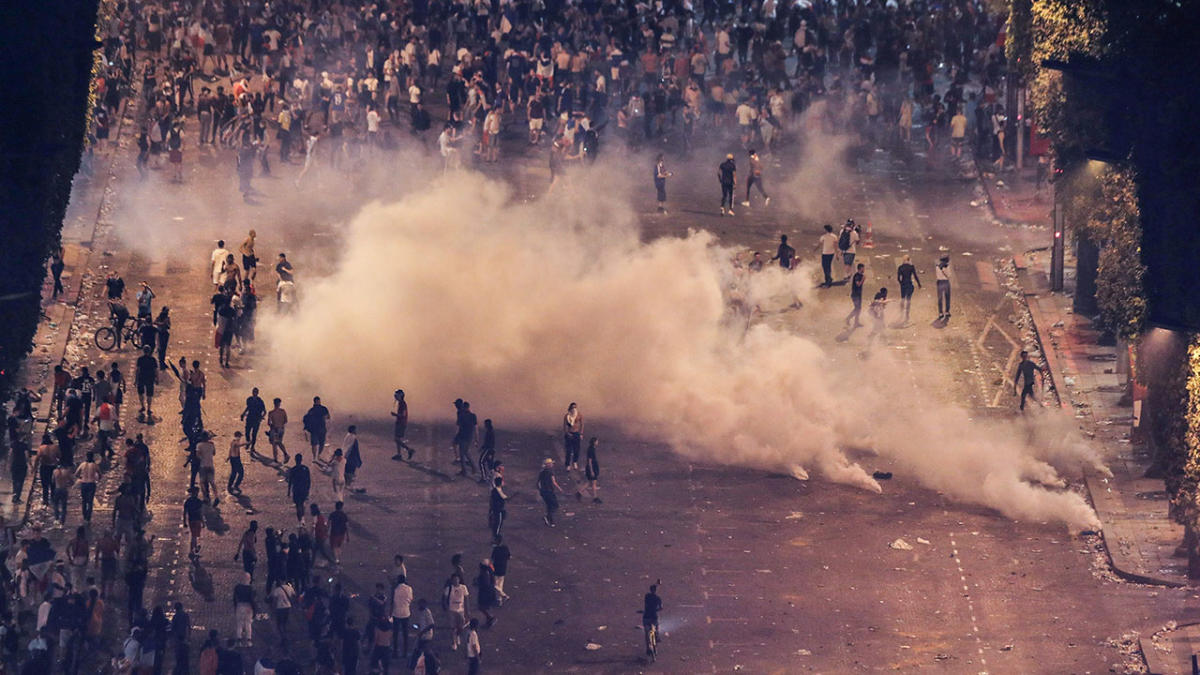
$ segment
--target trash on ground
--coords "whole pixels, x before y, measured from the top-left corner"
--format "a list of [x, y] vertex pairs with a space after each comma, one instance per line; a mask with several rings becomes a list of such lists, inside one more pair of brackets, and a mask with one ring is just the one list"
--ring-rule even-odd
[[913, 546], [900, 537], [890, 543], [889, 547], [896, 550], [913, 550]]

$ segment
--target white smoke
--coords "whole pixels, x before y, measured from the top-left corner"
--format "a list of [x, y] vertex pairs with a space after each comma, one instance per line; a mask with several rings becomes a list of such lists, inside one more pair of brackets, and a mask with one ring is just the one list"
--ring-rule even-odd
[[[340, 409], [379, 410], [398, 386], [407, 390], [414, 419], [443, 419], [449, 400], [466, 396], [476, 409], [508, 426], [553, 427], [569, 401], [578, 401], [585, 415], [620, 422], [628, 431], [661, 439], [688, 457], [806, 475], [809, 468], [834, 481], [880, 492], [880, 484], [842, 448], [867, 447], [912, 474], [923, 484], [962, 501], [990, 506], [1014, 518], [1093, 526], [1096, 517], [1080, 495], [1063, 489], [1056, 469], [1094, 461], [1080, 445], [1031, 450], [1027, 439], [969, 421], [966, 412], [938, 399], [935, 387], [919, 382], [903, 404], [895, 384], [905, 370], [882, 351], [870, 358], [870, 380], [847, 388], [830, 354], [809, 338], [747, 318], [730, 304], [751, 308], [782, 296], [781, 306], [810, 299], [812, 285], [807, 271], [744, 274], [729, 263], [736, 254], [703, 231], [642, 242], [630, 211], [616, 200], [585, 200], [566, 191], [534, 204], [516, 203], [507, 186], [472, 173], [456, 173], [391, 203], [368, 204], [345, 226], [343, 251], [332, 276], [306, 281], [297, 313], [264, 322], [270, 350], [265, 370], [285, 389], [317, 392]], [[599, 173], [588, 178], [597, 194], [611, 194]], [[807, 313], [808, 308], [794, 312], [804, 331]]]

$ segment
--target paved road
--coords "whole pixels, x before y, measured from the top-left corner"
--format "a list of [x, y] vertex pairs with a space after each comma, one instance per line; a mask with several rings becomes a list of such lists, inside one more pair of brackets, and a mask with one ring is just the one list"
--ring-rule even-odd
[[[509, 430], [498, 420], [501, 452], [514, 498], [506, 534], [515, 556], [506, 589], [513, 597], [483, 636], [486, 666], [495, 672], [759, 672], [907, 670], [938, 668], [947, 672], [1103, 672], [1123, 658], [1106, 640], [1172, 617], [1187, 593], [1133, 586], [1108, 579], [1094, 539], [1074, 536], [1062, 527], [1012, 522], [987, 509], [962, 506], [920, 486], [902, 470], [866, 453], [859, 458], [868, 470], [896, 471], [881, 496], [818, 479], [806, 482], [748, 469], [696, 464], [601, 421], [594, 429], [604, 440], [603, 505], [565, 498], [563, 522], [554, 530], [543, 526], [532, 480], [542, 456], [557, 456], [553, 428]], [[675, 158], [670, 215], [655, 215], [649, 183], [632, 197], [648, 238], [700, 227], [716, 231], [724, 242], [770, 252], [780, 231], [794, 235], [803, 254], [824, 221], [847, 215], [875, 224], [878, 246], [866, 256], [882, 277], [908, 251], [928, 277], [939, 246], [950, 248], [959, 275], [954, 322], [935, 330], [932, 290], [919, 294], [911, 326], [889, 331], [889, 350], [945, 383], [936, 396], [964, 402], [979, 416], [1011, 418], [1011, 401], [998, 384], [1020, 339], [993, 263], [1009, 251], [1034, 245], [1044, 233], [998, 228], [970, 207], [971, 185], [942, 164], [872, 152], [832, 185], [836, 190], [819, 213], [798, 213], [777, 180], [773, 204], [721, 220], [706, 204], [716, 201], [713, 167], [726, 148], [689, 164]], [[363, 196], [389, 191], [386, 179], [357, 180], [353, 190], [332, 175], [299, 192], [290, 183], [298, 167], [275, 167], [281, 178], [260, 179], [260, 203], [245, 206], [236, 192], [230, 157], [194, 163], [185, 186], [127, 181], [118, 190], [108, 256], [100, 260], [123, 271], [126, 281], [150, 280], [175, 316], [174, 353], [208, 363], [210, 390], [205, 419], [227, 441], [242, 399], [260, 378], [254, 354], [236, 358], [233, 370], [215, 369], [205, 268], [213, 238], [224, 236], [232, 249], [250, 226], [258, 230], [262, 258], [282, 248], [310, 278], [333, 268], [339, 221], [349, 216]], [[340, 579], [361, 596], [384, 577], [394, 553], [405, 553], [417, 597], [437, 598], [453, 552], [464, 552], [468, 571], [488, 553], [485, 488], [451, 474], [448, 427], [415, 426], [416, 463], [392, 462], [386, 400], [375, 410], [340, 410], [337, 401], [325, 401], [334, 411], [335, 439], [351, 420], [360, 424], [366, 464], [359, 477], [366, 493], [350, 497], [352, 532]], [[188, 565], [178, 518], [185, 480], [171, 385], [163, 383], [162, 424], [148, 429], [126, 420], [153, 440], [155, 490], [151, 531], [158, 537], [148, 601], [184, 601], [200, 629], [232, 630], [231, 587], [241, 567], [231, 558], [237, 537], [252, 517], [264, 526], [293, 524], [280, 473], [262, 462], [249, 464], [244, 499], [211, 511], [201, 564]], [[866, 337], [860, 332], [838, 341], [845, 288], [823, 291], [815, 305], [765, 319], [813, 335], [850, 380], [870, 381], [871, 372], [858, 356]], [[646, 668], [640, 659], [639, 596], [656, 577], [663, 581], [665, 639], [659, 663]], [[540, 157], [521, 159], [511, 173], [519, 194], [532, 193], [547, 180]], [[299, 388], [279, 394], [297, 422], [312, 392]], [[438, 647], [452, 671], [466, 667], [460, 656], [449, 655], [445, 616], [439, 613]], [[315, 498], [327, 511], [332, 500], [327, 479], [316, 476]], [[255, 650], [272, 649], [273, 628], [260, 620]], [[899, 381], [896, 398], [930, 394]], [[646, 162], [629, 159], [636, 186]], [[913, 549], [889, 548], [900, 537]], [[289, 440], [301, 445], [296, 423]], [[292, 653], [310, 658], [303, 645]]]

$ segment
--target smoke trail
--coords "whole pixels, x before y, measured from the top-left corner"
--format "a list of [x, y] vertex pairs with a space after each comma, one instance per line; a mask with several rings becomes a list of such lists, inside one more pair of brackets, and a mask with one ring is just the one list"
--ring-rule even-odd
[[[475, 174], [459, 172], [391, 203], [370, 203], [346, 225], [344, 249], [335, 274], [306, 284], [298, 312], [265, 325], [271, 349], [265, 369], [287, 391], [312, 391], [341, 409], [379, 410], [395, 388], [406, 389], [414, 418], [444, 419], [450, 400], [464, 396], [481, 412], [510, 426], [553, 427], [569, 401], [577, 401], [586, 415], [615, 420], [631, 432], [659, 438], [687, 457], [803, 474], [811, 468], [832, 480], [880, 492], [872, 476], [843, 452], [845, 446], [869, 447], [911, 471], [923, 484], [964, 501], [991, 506], [1012, 517], [1090, 525], [1095, 518], [1081, 496], [1053, 488], [1058, 476], [1044, 458], [1065, 465], [1078, 461], [1079, 451], [1061, 448], [1042, 457], [1029, 452], [1024, 444], [968, 422], [965, 412], [932, 400], [906, 408], [897, 406], [891, 380], [901, 367], [884, 355], [872, 359], [870, 385], [850, 390], [831, 366], [831, 356], [813, 340], [760, 323], [749, 325], [730, 305], [752, 307], [770, 298], [806, 301], [812, 292], [806, 271], [786, 275], [776, 269], [747, 275], [729, 265], [733, 253], [703, 231], [641, 243], [632, 214], [617, 200], [573, 200], [566, 194], [534, 204], [513, 203], [508, 187]], [[597, 174], [588, 177], [593, 194], [621, 194]]]

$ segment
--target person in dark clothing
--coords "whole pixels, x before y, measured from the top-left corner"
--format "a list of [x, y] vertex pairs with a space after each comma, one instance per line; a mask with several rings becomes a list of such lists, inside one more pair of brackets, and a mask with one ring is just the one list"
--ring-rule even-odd
[[545, 505], [546, 512], [544, 516], [544, 520], [548, 526], [554, 527], [554, 515], [558, 508], [557, 493], [562, 491], [553, 474], [554, 461], [550, 458], [546, 458], [543, 463], [543, 467], [538, 477], [537, 482], [539, 493]]
[[311, 475], [308, 467], [302, 464], [302, 455], [298, 453], [294, 457], [295, 465], [289, 469], [287, 474], [288, 494], [291, 498], [295, 506], [298, 521], [303, 525], [304, 511], [304, 504], [308, 498], [311, 486]]
[[859, 263], [851, 282], [851, 291], [852, 309], [845, 319], [845, 324], [850, 325], [853, 320], [853, 327], [856, 328], [861, 326], [859, 319], [862, 307], [862, 299], [863, 287], [865, 283], [865, 264]]
[[56, 299], [61, 294], [65, 292], [62, 282], [61, 277], [65, 267], [62, 250], [58, 249], [52, 256], [50, 267], [53, 280], [53, 286], [52, 299]]
[[489, 528], [495, 537], [499, 537], [506, 517], [506, 506], [507, 496], [503, 491], [503, 478], [498, 476], [493, 479], [493, 486], [490, 495], [488, 520]]
[[361, 636], [360, 632], [354, 627], [353, 617], [346, 617], [341, 633], [342, 643], [342, 655], [341, 659], [343, 675], [356, 675]]
[[320, 462], [322, 453], [326, 445], [327, 429], [327, 424], [330, 419], [330, 413], [327, 407], [322, 405], [320, 397], [314, 397], [312, 406], [305, 414], [302, 419], [303, 429], [308, 435], [313, 454], [313, 462]]
[[1022, 350], [1020, 354], [1021, 360], [1014, 375], [1013, 394], [1017, 396], [1017, 386], [1019, 381], [1024, 379], [1024, 385], [1021, 390], [1020, 397], [1020, 410], [1024, 410], [1027, 397], [1037, 402], [1034, 392], [1035, 374], [1041, 378], [1044, 387], [1044, 370], [1029, 358], [1028, 351]]
[[901, 308], [904, 313], [905, 322], [908, 322], [910, 314], [911, 300], [914, 290], [913, 282], [916, 282], [917, 287], [921, 287], [921, 283], [915, 267], [911, 262], [910, 256], [905, 255], [902, 263], [897, 270], [897, 279], [900, 285], [901, 303]]
[[720, 211], [721, 215], [735, 215], [732, 207], [734, 198], [734, 193], [736, 181], [736, 163], [733, 154], [729, 153], [726, 157], [725, 161], [720, 164], [718, 168], [718, 177], [722, 193]]
[[657, 584], [650, 585], [649, 592], [644, 595], [644, 603], [642, 615], [642, 621], [644, 630], [646, 637], [647, 655], [652, 655], [649, 643], [649, 638], [650, 628], [653, 627], [657, 630], [659, 619], [659, 613], [662, 611], [663, 605], [661, 598], [657, 595]]
[[255, 452], [257, 437], [261, 423], [267, 413], [264, 401], [260, 397], [258, 388], [254, 387], [251, 394], [246, 400], [245, 407], [240, 416], [245, 424], [244, 435], [249, 452]]
[[770, 259], [773, 261], [778, 260], [781, 267], [788, 270], [792, 269], [795, 253], [795, 249], [788, 244], [788, 239], [787, 235], [781, 235], [779, 244], [776, 255]]
[[495, 578], [495, 587], [498, 598], [498, 604], [502, 604], [509, 597], [504, 590], [504, 584], [511, 555], [510, 549], [503, 541], [501, 535], [496, 535], [490, 557], [493, 563], [493, 567]]
[[458, 455], [456, 462], [460, 464], [459, 475], [466, 476], [468, 469], [474, 472], [469, 452], [470, 447], [476, 439], [478, 420], [477, 416], [471, 411], [469, 402], [460, 401], [456, 403], [457, 410], [457, 431], [455, 439]]

